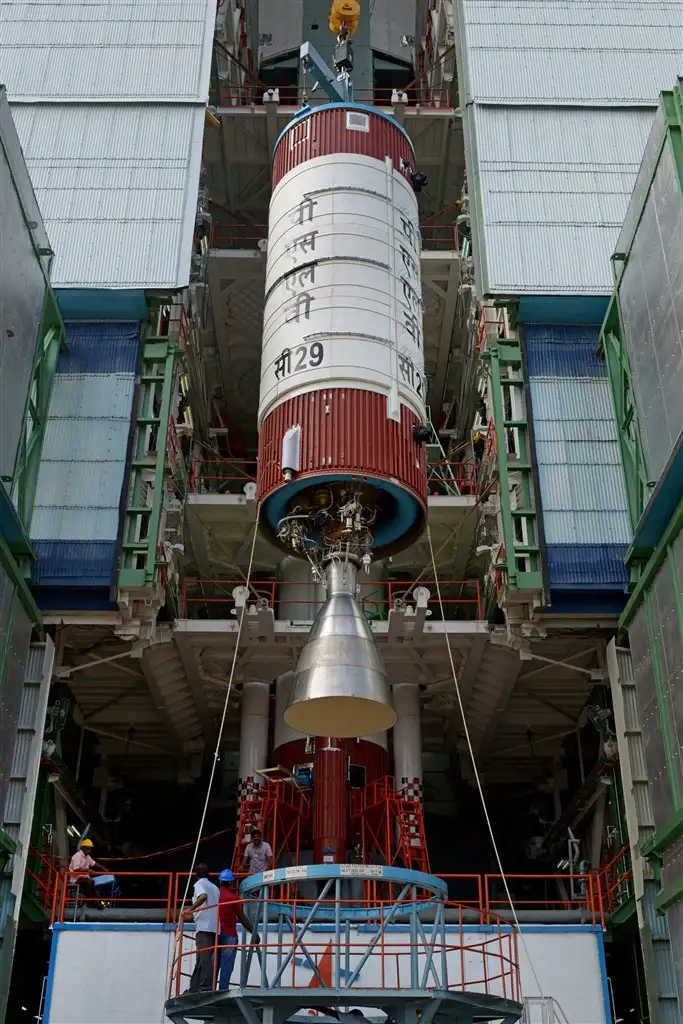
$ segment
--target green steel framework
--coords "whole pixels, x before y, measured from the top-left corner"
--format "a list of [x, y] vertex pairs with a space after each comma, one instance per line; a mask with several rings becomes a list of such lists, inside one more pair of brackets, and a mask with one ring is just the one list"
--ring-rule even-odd
[[125, 515], [118, 584], [120, 590], [135, 592], [156, 588], [159, 568], [167, 563], [159, 558], [160, 533], [168, 465], [168, 438], [173, 400], [181, 360], [185, 351], [167, 337], [148, 337], [144, 343], [130, 477]]
[[[503, 558], [498, 560], [495, 568], [505, 574], [507, 582], [507, 595], [510, 600], [530, 599], [532, 603], [541, 603], [544, 590], [541, 551], [539, 541], [538, 516], [534, 492], [529, 424], [526, 415], [525, 381], [520, 343], [514, 332], [510, 330], [505, 338], [499, 337], [488, 343], [480, 357], [488, 364], [490, 375], [489, 391], [496, 439], [501, 525], [505, 552]], [[516, 478], [519, 482], [522, 501], [520, 507], [512, 507], [511, 494]], [[516, 438], [516, 452], [509, 451], [509, 436], [511, 430]], [[506, 408], [517, 411], [515, 418], [506, 417]]]
[[[649, 196], [665, 146], [670, 147], [681, 193], [683, 194], [683, 77], [674, 89], [661, 94], [661, 109], [663, 120], [661, 139], [651, 154], [647, 177], [637, 185], [642, 188], [643, 200], [638, 216], [632, 224], [625, 251], [615, 253], [613, 257], [614, 275], [617, 286], [611, 299], [601, 333], [600, 345], [605, 358], [612, 392], [632, 528], [634, 532], [657, 481], [648, 479], [634, 401], [631, 370], [624, 340], [624, 330], [619, 298], [618, 286]], [[631, 550], [628, 560], [647, 559], [652, 550]]]
[[[676, 563], [674, 545], [683, 528], [683, 487], [681, 483], [678, 491], [679, 501], [655, 547], [633, 544], [627, 556], [632, 572], [633, 591], [620, 620], [620, 629], [627, 631], [642, 610], [651, 661], [653, 682], [667, 778], [674, 810], [672, 816], [645, 842], [640, 844], [640, 852], [651, 860], [655, 876], [659, 881], [667, 850], [683, 837], [683, 767], [672, 717], [673, 713], [667, 691], [664, 638], [660, 636], [653, 590], [660, 572], [665, 571], [670, 575], [673, 593], [673, 626], [677, 626], [679, 643], [683, 646], [683, 575]], [[683, 78], [673, 90], [661, 94], [662, 136], [648, 153], [647, 171], [636, 187], [642, 203], [625, 239], [624, 249], [613, 257], [616, 287], [608, 308], [601, 335], [601, 346], [606, 362], [612, 393], [633, 536], [637, 539], [638, 526], [659, 481], [648, 479], [634, 398], [634, 392], [619, 298], [619, 286], [665, 147], [670, 147], [680, 189], [683, 194]], [[661, 887], [654, 897], [654, 909], [661, 913], [683, 897], [683, 875]], [[657, 973], [655, 988], [666, 987], [666, 979]], [[638, 836], [630, 836], [631, 842], [637, 846]]]

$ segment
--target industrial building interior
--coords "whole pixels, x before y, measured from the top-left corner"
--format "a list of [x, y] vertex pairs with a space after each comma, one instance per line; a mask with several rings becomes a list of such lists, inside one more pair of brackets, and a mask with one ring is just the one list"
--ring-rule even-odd
[[[184, 287], [146, 287], [142, 354], [134, 364], [136, 414], [124, 414], [125, 456], [106, 451], [126, 475], [115, 505], [117, 575], [96, 574], [85, 587], [78, 571], [64, 572], [59, 583], [40, 564], [55, 533], [30, 534], [39, 556], [31, 587], [43, 620], [39, 639], [52, 638], [55, 655], [6, 1021], [34, 1018], [50, 955], [51, 871], [64, 869], [83, 834], [94, 840], [98, 859], [120, 876], [122, 908], [156, 886], [144, 873], [186, 872], [196, 863], [198, 830], [202, 857], [216, 871], [236, 863], [262, 808], [257, 794], [284, 783], [307, 793], [317, 747], [281, 717], [313, 622], [327, 595], [302, 552], [267, 529], [258, 493], [261, 366], [274, 153], [301, 107], [326, 103], [311, 63], [300, 59], [301, 42], [308, 41], [330, 66], [336, 60], [328, 0], [219, 1], [211, 48], [211, 69], [191, 255]], [[359, 581], [360, 605], [393, 689], [398, 722], [383, 738], [347, 739], [349, 805], [385, 774], [413, 790], [412, 843], [383, 846], [349, 813], [340, 861], [401, 864], [447, 878], [450, 899], [471, 902], [484, 876], [487, 905], [507, 914], [510, 894], [520, 920], [584, 922], [599, 884], [612, 1012], [627, 1024], [651, 1021], [636, 913], [625, 802], [608, 664], [610, 642], [626, 643], [620, 616], [628, 600], [627, 539], [608, 542], [619, 552], [619, 573], [597, 586], [551, 579], [557, 547], [542, 481], [552, 418], [519, 382], [544, 381], [552, 405], [553, 370], [534, 370], [533, 330], [521, 356], [517, 332], [521, 308], [515, 288], [486, 292], [481, 279], [485, 260], [478, 162], [488, 159], [463, 111], [475, 102], [469, 64], [475, 44], [458, 3], [445, 0], [363, 0], [354, 37], [353, 101], [384, 113], [412, 145], [414, 169], [428, 180], [414, 189], [419, 213], [426, 427], [419, 444], [427, 484], [426, 529], [371, 565]], [[312, 861], [311, 823], [275, 847], [277, 867]], [[65, 311], [67, 373], [77, 374], [81, 337]], [[628, 517], [620, 467], [615, 506], [595, 513], [622, 522]], [[50, 489], [39, 475], [33, 523], [50, 512]], [[672, 87], [669, 63], [657, 74], [649, 120], [660, 90]], [[96, 390], [80, 426], [98, 420]], [[600, 365], [592, 336], [583, 347]], [[564, 493], [552, 513], [573, 507]], [[137, 318], [94, 315], [92, 321]]]

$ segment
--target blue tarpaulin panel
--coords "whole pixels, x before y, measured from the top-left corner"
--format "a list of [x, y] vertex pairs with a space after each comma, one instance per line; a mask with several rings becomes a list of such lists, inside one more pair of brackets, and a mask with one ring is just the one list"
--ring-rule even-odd
[[66, 340], [68, 351], [61, 354], [58, 362], [57, 374], [85, 374], [134, 373], [137, 366], [140, 343], [140, 322], [66, 322]]
[[594, 327], [526, 325], [522, 333], [529, 383], [534, 440], [550, 589], [623, 590], [630, 576], [623, 560], [630, 540], [630, 525], [616, 425], [606, 368], [598, 353], [599, 329]]
[[625, 588], [629, 581], [629, 574], [624, 561], [628, 545], [586, 545], [547, 545], [548, 567], [552, 586], [563, 588], [576, 588], [607, 589], [611, 590]]
[[532, 325], [523, 329], [526, 346], [528, 372], [530, 377], [593, 377], [606, 378], [606, 370], [604, 362], [598, 354], [598, 330], [593, 327], [561, 326], [553, 327]]
[[111, 585], [117, 548], [116, 541], [99, 542], [62, 540], [60, 541], [39, 541], [34, 544], [38, 556], [33, 572], [32, 582], [38, 586], [59, 587], [107, 588]]

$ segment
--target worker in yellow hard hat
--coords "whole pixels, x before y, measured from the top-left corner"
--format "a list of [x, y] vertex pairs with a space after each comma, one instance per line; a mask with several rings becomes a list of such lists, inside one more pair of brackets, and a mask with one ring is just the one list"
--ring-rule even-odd
[[78, 885], [79, 889], [84, 895], [86, 899], [94, 899], [97, 895], [94, 877], [103, 872], [107, 875], [108, 869], [93, 858], [94, 843], [89, 838], [85, 838], [80, 841], [78, 850], [72, 856], [69, 867], [70, 876], [69, 881], [71, 885]]

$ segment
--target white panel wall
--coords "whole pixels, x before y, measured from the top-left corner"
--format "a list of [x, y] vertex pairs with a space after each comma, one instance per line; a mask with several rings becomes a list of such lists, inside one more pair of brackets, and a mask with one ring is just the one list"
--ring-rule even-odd
[[1, 0], [0, 65], [17, 128], [55, 258], [51, 283], [57, 288], [129, 289], [182, 287], [188, 283], [217, 0], [82, 0], [78, 4], [62, 0]]
[[[162, 1024], [165, 1020], [162, 1010], [167, 990], [174, 934], [160, 925], [116, 926], [70, 925], [55, 935], [44, 1024]], [[606, 982], [601, 953], [602, 935], [591, 928], [538, 927], [525, 928], [518, 942], [523, 995], [538, 996], [538, 980], [544, 996], [554, 996], [570, 1024], [612, 1024], [606, 1014], [605, 999]], [[482, 961], [478, 951], [467, 952], [462, 959], [456, 930], [447, 936], [455, 948], [449, 953], [449, 984], [458, 984], [464, 962], [466, 975], [473, 988], [482, 977]], [[385, 973], [393, 962], [394, 978], [385, 977], [385, 983], [408, 988], [407, 955], [400, 950], [411, 941], [408, 931], [397, 930], [385, 936], [397, 950], [396, 956], [385, 957]], [[382, 984], [379, 957], [371, 957], [362, 972], [359, 985], [375, 988]], [[476, 947], [492, 939], [491, 934], [472, 929], [464, 932], [464, 946]], [[352, 963], [359, 961], [367, 931], [352, 935]], [[307, 986], [313, 976], [305, 966], [296, 966], [297, 985]], [[322, 953], [329, 936], [320, 934], [320, 950], [308, 943], [310, 954]], [[254, 957], [252, 983], [258, 984], [258, 966]], [[239, 963], [233, 977], [238, 981]], [[188, 958], [188, 972], [193, 958]]]

